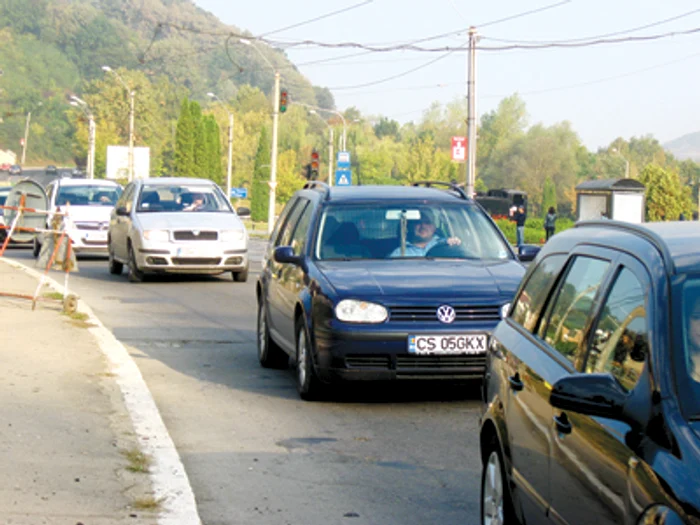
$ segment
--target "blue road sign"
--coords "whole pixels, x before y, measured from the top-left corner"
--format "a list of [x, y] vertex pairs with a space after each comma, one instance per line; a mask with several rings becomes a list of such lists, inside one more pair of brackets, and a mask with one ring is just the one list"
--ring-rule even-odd
[[352, 177], [351, 170], [347, 169], [340, 169], [336, 170], [335, 177], [335, 182], [336, 186], [348, 186], [352, 184]]
[[336, 165], [338, 169], [349, 169], [351, 166], [350, 153], [346, 151], [339, 151], [337, 155], [337, 161]]
[[235, 198], [246, 199], [248, 196], [248, 192], [247, 188], [231, 188], [230, 198]]

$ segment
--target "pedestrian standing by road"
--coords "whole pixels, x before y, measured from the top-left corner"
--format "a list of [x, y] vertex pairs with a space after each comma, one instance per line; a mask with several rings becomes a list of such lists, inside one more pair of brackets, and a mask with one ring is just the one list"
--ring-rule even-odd
[[516, 223], [516, 237], [517, 241], [516, 243], [518, 247], [522, 246], [524, 243], [524, 230], [526, 219], [526, 212], [524, 206], [520, 205], [514, 215], [514, 220]]
[[553, 235], [554, 235], [557, 217], [556, 212], [554, 207], [550, 207], [544, 221], [544, 226], [546, 234], [546, 240], [548, 240]]

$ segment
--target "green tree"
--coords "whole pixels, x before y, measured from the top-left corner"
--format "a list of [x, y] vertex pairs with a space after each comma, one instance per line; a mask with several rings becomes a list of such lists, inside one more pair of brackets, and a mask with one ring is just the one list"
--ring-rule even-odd
[[295, 150], [287, 150], [280, 154], [278, 163], [277, 180], [278, 183], [276, 195], [277, 201], [280, 205], [286, 204], [296, 191], [302, 188], [307, 181], [303, 175], [299, 166], [297, 158], [297, 154]]
[[551, 177], [547, 177], [544, 182], [542, 204], [541, 208], [543, 217], [547, 214], [550, 207], [554, 207], [555, 211], [557, 208], [557, 200], [556, 189]]
[[195, 122], [191, 110], [189, 101], [186, 97], [182, 102], [180, 116], [177, 122], [175, 144], [175, 164], [174, 166], [176, 175], [182, 177], [195, 177]]
[[202, 113], [201, 107], [197, 101], [190, 101], [190, 111], [194, 127], [194, 176], [201, 178], [208, 178], [207, 172], [210, 165], [210, 160], [208, 156], [209, 151], [204, 120]]
[[379, 122], [375, 125], [374, 130], [376, 136], [380, 139], [386, 136], [391, 136], [398, 140], [399, 129], [399, 125], [397, 121], [388, 119], [386, 117], [382, 117]]
[[682, 186], [678, 174], [653, 164], [649, 164], [643, 170], [638, 180], [646, 185], [646, 218], [650, 221], [677, 220], [682, 212], [688, 217], [692, 214], [693, 208], [692, 199], [690, 195], [690, 188]]
[[263, 128], [260, 133], [257, 152], [255, 158], [253, 177], [251, 201], [251, 218], [255, 221], [263, 221], [268, 218], [269, 202], [269, 185], [268, 185], [270, 169], [270, 140], [268, 135], [267, 128]]

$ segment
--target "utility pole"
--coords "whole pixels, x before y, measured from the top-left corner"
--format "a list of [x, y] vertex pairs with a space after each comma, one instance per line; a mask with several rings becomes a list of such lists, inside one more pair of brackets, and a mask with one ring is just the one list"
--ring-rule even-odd
[[276, 188], [277, 184], [276, 178], [277, 166], [277, 152], [279, 111], [280, 95], [280, 75], [279, 71], [275, 70], [274, 82], [273, 105], [273, 119], [272, 142], [269, 190], [268, 230], [268, 234], [272, 233], [274, 227], [275, 217]]
[[135, 90], [129, 90], [130, 100], [130, 113], [129, 136], [128, 171], [129, 169], [128, 181], [131, 182], [133, 181], [135, 176], [134, 169], [134, 121], [135, 99]]
[[234, 123], [234, 116], [233, 112], [229, 112], [229, 119], [228, 142], [228, 150], [227, 173], [227, 197], [230, 201], [231, 196], [232, 182], [232, 149], [233, 145]]
[[89, 124], [88, 147], [88, 175], [90, 179], [94, 179], [95, 161], [95, 156], [96, 128], [94, 118], [92, 111], [89, 116]]
[[475, 194], [476, 156], [476, 109], [475, 78], [476, 44], [478, 40], [477, 35], [476, 28], [472, 26], [469, 30], [469, 46], [467, 70], [468, 74], [467, 83], [468, 112], [467, 121], [467, 163], [466, 192], [469, 197], [473, 198]]
[[26, 152], [28, 139], [30, 122], [31, 116], [31, 112], [28, 112], [27, 115], [25, 127], [24, 140], [22, 146], [22, 150], [21, 165], [24, 166], [26, 158]]
[[332, 179], [333, 169], [333, 141], [334, 139], [333, 128], [329, 126], [329, 141], [328, 145], [329, 149], [329, 157], [328, 164], [329, 162], [328, 171], [328, 185], [332, 187], [332, 183], [333, 177]]

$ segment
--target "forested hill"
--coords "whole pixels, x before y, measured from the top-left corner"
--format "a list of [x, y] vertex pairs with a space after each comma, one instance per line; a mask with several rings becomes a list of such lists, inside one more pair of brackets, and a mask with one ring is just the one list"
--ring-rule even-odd
[[696, 161], [700, 161], [700, 132], [694, 132], [680, 137], [664, 144], [664, 148], [671, 152], [676, 157], [682, 160], [689, 159]]
[[[61, 158], [60, 151], [71, 152], [67, 121], [59, 116], [65, 111], [67, 93], [78, 93], [89, 82], [104, 76], [103, 66], [140, 71], [154, 81], [165, 76], [173, 85], [184, 88], [193, 99], [204, 99], [207, 92], [213, 91], [223, 98], [233, 97], [239, 85], [248, 84], [270, 93], [273, 83], [273, 72], [255, 49], [226, 38], [226, 34], [245, 32], [244, 28], [226, 26], [213, 15], [195, 6], [191, 0], [0, 0], [0, 68], [3, 72], [0, 82], [0, 108], [3, 124], [0, 128], [0, 148], [16, 148], [16, 139], [21, 135], [26, 113], [41, 106], [41, 112], [53, 114], [46, 131], [50, 141], [40, 158]], [[282, 52], [260, 45], [268, 59], [283, 71], [285, 82], [292, 86], [295, 100], [332, 107], [333, 99], [328, 90], [314, 87], [295, 69]]]

